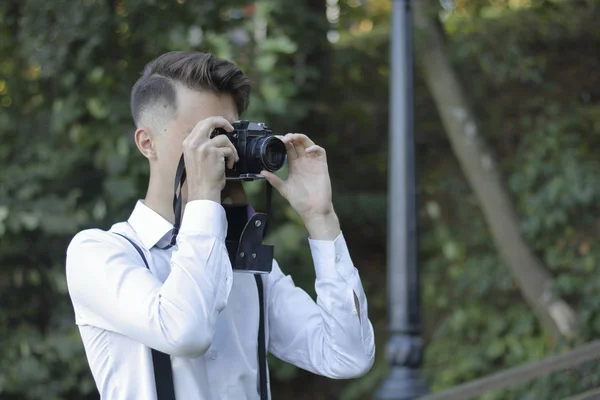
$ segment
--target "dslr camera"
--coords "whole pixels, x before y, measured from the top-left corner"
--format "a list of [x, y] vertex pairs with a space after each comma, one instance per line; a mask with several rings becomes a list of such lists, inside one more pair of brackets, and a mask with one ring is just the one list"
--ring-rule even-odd
[[217, 128], [212, 132], [211, 137], [212, 138], [218, 135], [226, 135], [235, 147], [239, 156], [239, 160], [231, 170], [226, 170], [226, 179], [233, 180], [251, 181], [257, 179], [263, 179], [259, 174], [263, 170], [274, 172], [282, 168], [286, 161], [287, 153], [284, 143], [278, 138], [274, 136], [272, 131], [265, 123], [242, 120], [233, 122], [234, 131], [228, 132], [221, 128]]

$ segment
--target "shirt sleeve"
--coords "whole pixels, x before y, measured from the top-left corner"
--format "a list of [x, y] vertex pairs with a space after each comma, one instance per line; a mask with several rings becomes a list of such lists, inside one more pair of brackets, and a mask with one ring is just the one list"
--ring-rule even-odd
[[176, 356], [198, 357], [210, 347], [218, 314], [226, 305], [232, 283], [232, 271], [225, 245], [227, 223], [224, 210], [220, 204], [209, 201], [191, 201], [186, 207], [178, 237], [178, 248], [173, 253], [171, 259], [171, 272], [163, 284], [146, 267], [134, 247], [124, 239], [115, 234], [99, 230], [86, 230], [75, 236], [67, 250], [66, 268], [68, 288], [75, 310], [78, 325], [89, 325], [122, 334], [159, 351]]
[[[275, 262], [269, 278], [269, 351], [279, 358], [309, 371], [332, 378], [343, 379], [358, 377], [369, 371], [373, 364], [375, 351], [373, 329], [368, 317], [367, 302], [357, 269], [353, 266], [343, 235], [339, 235], [334, 241], [321, 241], [309, 240], [316, 271], [316, 284], [317, 299], [316, 304], [306, 292], [295, 286], [290, 276], [285, 276]], [[360, 307], [360, 319], [356, 308], [354, 298], [355, 293], [358, 299]]]

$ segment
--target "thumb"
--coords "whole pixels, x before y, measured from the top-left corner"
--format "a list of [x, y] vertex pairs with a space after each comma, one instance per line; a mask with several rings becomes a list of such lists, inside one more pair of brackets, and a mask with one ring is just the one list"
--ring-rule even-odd
[[271, 172], [263, 170], [260, 174], [261, 175], [281, 194], [285, 199], [287, 197], [286, 196], [284, 192], [285, 186], [285, 181], [284, 181], [275, 174]]

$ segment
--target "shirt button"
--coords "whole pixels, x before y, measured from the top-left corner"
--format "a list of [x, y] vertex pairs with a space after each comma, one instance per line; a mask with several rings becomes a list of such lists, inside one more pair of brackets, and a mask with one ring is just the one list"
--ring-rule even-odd
[[339, 263], [341, 259], [341, 255], [340, 254], [336, 254], [335, 258], [335, 262], [338, 263]]
[[352, 313], [354, 316], [358, 316], [358, 313], [356, 309], [355, 308], [352, 312]]
[[212, 351], [210, 355], [210, 357], [212, 360], [216, 360], [218, 355], [217, 356], [217, 352], [216, 351]]

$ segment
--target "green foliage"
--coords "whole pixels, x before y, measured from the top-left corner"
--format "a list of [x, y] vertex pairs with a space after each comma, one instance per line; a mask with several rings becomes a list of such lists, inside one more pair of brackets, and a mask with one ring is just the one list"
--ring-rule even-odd
[[[325, 19], [325, 5], [314, 1], [264, 0], [254, 6], [240, 0], [213, 2], [154, 0], [13, 1], [0, 2], [0, 308], [0, 398], [5, 399], [94, 399], [95, 389], [74, 322], [64, 275], [65, 248], [75, 232], [91, 226], [105, 228], [126, 218], [147, 184], [148, 172], [133, 143], [128, 101], [130, 88], [146, 62], [169, 49], [199, 49], [234, 59], [251, 77], [255, 85], [247, 118], [265, 120], [279, 132], [306, 132], [327, 149], [334, 188], [334, 201], [354, 260], [364, 280], [378, 347], [376, 366], [366, 377], [348, 382], [326, 381], [274, 359], [270, 360], [274, 396], [281, 398], [338, 398], [350, 400], [369, 398], [387, 372], [384, 356], [386, 299], [385, 286], [388, 96], [389, 0], [341, 1], [339, 22], [329, 24]], [[443, 15], [451, 40], [447, 47], [479, 114], [481, 130], [496, 152], [519, 212], [525, 237], [556, 279], [559, 291], [580, 314], [582, 343], [600, 334], [600, 284], [598, 279], [600, 182], [597, 178], [600, 131], [598, 57], [598, 7], [591, 1], [531, 1], [529, 9], [508, 7], [522, 2], [470, 0], [458, 3], [453, 13]], [[424, 369], [432, 389], [437, 390], [566, 349], [566, 344], [551, 342], [522, 300], [511, 276], [496, 252], [476, 202], [452, 154], [431, 99], [417, 73], [416, 112], [421, 210], [420, 217], [424, 335], [427, 345]], [[276, 257], [295, 282], [314, 296], [314, 274], [305, 230], [289, 206], [275, 194], [274, 221], [268, 241], [276, 246]], [[589, 362], [579, 368], [481, 398], [489, 400], [558, 398], [600, 385], [597, 365]], [[264, 199], [262, 184], [246, 185], [254, 206], [261, 210]], [[328, 29], [339, 29], [340, 39], [333, 45], [325, 39]]]
[[[2, 138], [0, 149], [0, 234], [2, 241], [0, 283], [0, 337], [8, 339], [0, 341], [0, 396], [4, 399], [51, 399], [94, 398], [95, 389], [74, 322], [64, 275], [65, 249], [70, 239], [78, 230], [92, 226], [107, 228], [113, 223], [127, 217], [137, 199], [143, 194], [148, 177], [147, 167], [133, 144], [128, 98], [131, 87], [145, 63], [166, 51], [177, 49], [199, 49], [235, 59], [256, 82], [248, 117], [275, 122], [276, 117], [298, 119], [303, 112], [288, 113], [295, 90], [292, 67], [282, 61], [299, 46], [277, 28], [263, 38], [253, 38], [261, 25], [273, 23], [272, 10], [277, 2], [262, 2], [256, 10], [236, 1], [224, 4], [212, 2], [118, 1], [112, 3], [93, 0], [48, 2], [31, 0], [23, 2], [3, 2], [0, 9], [0, 134]], [[306, 236], [302, 227], [293, 221], [280, 227], [285, 230], [287, 241], [278, 245], [282, 250], [291, 246], [293, 252]], [[277, 204], [284, 214], [290, 211], [278, 199]], [[310, 271], [311, 261], [297, 260]]]
[[[598, 58], [588, 50], [590, 43], [597, 43], [598, 31], [587, 22], [597, 18], [597, 9], [577, 2], [565, 2], [564, 8], [539, 7], [517, 12], [506, 12], [492, 19], [448, 19], [452, 41], [449, 45], [456, 66], [463, 76], [486, 136], [499, 158], [510, 190], [521, 217], [522, 231], [528, 242], [556, 279], [558, 291], [579, 314], [581, 331], [578, 344], [598, 336], [598, 302], [592, 294], [598, 292], [597, 274], [599, 241], [597, 232], [600, 197], [599, 163], [594, 150], [598, 148], [598, 96], [589, 92], [597, 81], [588, 73], [598, 67]], [[425, 208], [427, 229], [421, 246], [427, 257], [423, 282], [426, 326], [435, 329], [426, 356], [425, 368], [436, 390], [444, 388], [513, 366], [533, 361], [567, 348], [565, 343], [554, 343], [542, 333], [539, 324], [525, 306], [508, 271], [496, 254], [473, 197], [455, 171], [438, 169], [439, 176], [429, 174], [424, 187], [430, 202]], [[598, 386], [597, 364], [584, 366], [521, 385], [514, 389], [491, 393], [480, 399], [559, 399]]]

